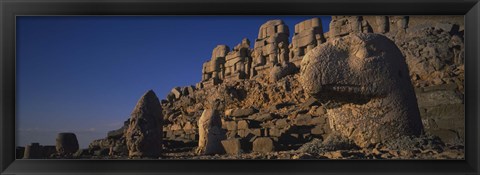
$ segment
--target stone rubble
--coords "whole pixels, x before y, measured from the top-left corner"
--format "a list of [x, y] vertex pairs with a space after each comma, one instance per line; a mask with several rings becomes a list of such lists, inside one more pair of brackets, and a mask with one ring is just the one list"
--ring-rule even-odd
[[[282, 20], [270, 20], [260, 26], [258, 37], [251, 42], [246, 37], [230, 51], [230, 46], [218, 45], [213, 49], [210, 59], [202, 65], [202, 79], [194, 86], [174, 87], [165, 99], [159, 100], [150, 95], [141, 99], [156, 99], [143, 104], [150, 110], [135, 110], [121, 128], [108, 133], [106, 138], [93, 141], [87, 149], [80, 149], [73, 156], [77, 158], [112, 159], [130, 158], [134, 155], [151, 155], [140, 157], [146, 159], [460, 159], [464, 158], [464, 28], [463, 16], [333, 16], [329, 26], [323, 26], [320, 18], [308, 19], [295, 25], [291, 44], [289, 28]], [[25, 157], [31, 157], [35, 145], [25, 148]], [[322, 27], [329, 27], [329, 31], [324, 33]], [[149, 121], [141, 123], [139, 119]]]

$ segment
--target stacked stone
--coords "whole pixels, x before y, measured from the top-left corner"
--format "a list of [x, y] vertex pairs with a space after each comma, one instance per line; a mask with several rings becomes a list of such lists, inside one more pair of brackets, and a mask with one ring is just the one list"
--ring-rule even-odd
[[270, 20], [265, 23], [260, 27], [258, 36], [255, 42], [254, 49], [254, 53], [252, 53], [253, 60], [253, 64], [252, 75], [265, 74], [269, 74], [269, 70], [277, 64], [282, 64], [288, 62], [289, 60], [288, 56], [289, 52], [288, 46], [289, 44], [289, 30], [287, 25], [281, 20]]
[[196, 125], [188, 121], [189, 122], [183, 123], [185, 124], [179, 123], [175, 123], [164, 126], [164, 137], [170, 140], [178, 140], [193, 141], [198, 140], [198, 129]]
[[224, 45], [217, 45], [212, 52], [212, 56], [211, 59], [203, 64], [202, 77], [202, 81], [204, 84], [204, 86], [209, 86], [216, 85], [220, 83], [221, 83], [224, 78], [225, 65], [227, 53], [228, 53], [230, 49], [228, 46]]
[[236, 80], [245, 79], [250, 77], [250, 70], [252, 62], [250, 46], [250, 41], [246, 38], [244, 38], [241, 43], [236, 46], [235, 46], [233, 50], [227, 54], [226, 58], [225, 69], [225, 80]]
[[299, 67], [302, 59], [305, 54], [306, 53], [311, 50], [318, 45], [325, 42], [321, 20], [318, 18], [313, 18], [308, 20], [303, 21], [295, 25], [295, 32], [292, 38], [292, 42], [290, 46], [290, 62], [294, 63], [298, 67]]

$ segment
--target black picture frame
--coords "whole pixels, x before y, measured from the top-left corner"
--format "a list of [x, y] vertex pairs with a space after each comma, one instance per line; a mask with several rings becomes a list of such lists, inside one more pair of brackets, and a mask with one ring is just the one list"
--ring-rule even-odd
[[[325, 0], [321, 1], [307, 0], [263, 0], [259, 1], [247, 0], [233, 0], [229, 1], [215, 0], [198, 1], [190, 0], [179, 0], [175, 1], [165, 0], [158, 1], [144, 0], [110, 0], [102, 1], [80, 0], [0, 0], [1, 21], [0, 28], [1, 37], [0, 106], [0, 174], [59, 174], [147, 174], [151, 173], [158, 174], [284, 174], [418, 174], [479, 174], [480, 166], [478, 105], [479, 58], [480, 4], [478, 0], [366, 0], [362, 1], [348, 0]], [[15, 58], [15, 20], [17, 15], [465, 15], [465, 62], [466, 78], [465, 85], [466, 131], [465, 160], [307, 160], [303, 161], [287, 160], [230, 160], [226, 161], [214, 160], [20, 160], [15, 160], [15, 75], [16, 71]]]

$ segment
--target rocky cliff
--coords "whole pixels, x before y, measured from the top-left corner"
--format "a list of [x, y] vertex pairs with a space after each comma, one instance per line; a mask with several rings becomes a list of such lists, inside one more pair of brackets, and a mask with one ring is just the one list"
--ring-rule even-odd
[[[227, 45], [219, 45], [213, 49], [211, 58], [202, 65], [202, 80], [194, 86], [176, 87], [160, 102], [162, 110], [163, 143], [164, 155], [180, 158], [192, 158], [200, 138], [204, 138], [198, 126], [199, 120], [205, 110], [215, 106], [215, 116], [219, 116], [225, 137], [215, 152], [223, 152], [236, 158], [252, 158], [244, 155], [270, 152], [266, 158], [296, 158], [315, 157], [340, 158], [344, 157], [377, 158], [463, 158], [464, 120], [463, 98], [464, 94], [464, 22], [462, 16], [333, 16], [330, 26], [322, 26], [319, 18], [309, 19], [295, 25], [290, 44], [289, 27], [281, 20], [271, 20], [260, 26], [258, 37], [253, 42], [253, 49], [248, 39], [244, 39], [231, 50]], [[98, 156], [126, 156], [128, 152], [124, 135], [129, 123], [128, 119], [121, 129], [109, 132], [107, 138], [94, 141], [85, 152]], [[312, 92], [310, 84], [326, 74], [323, 70], [336, 69], [321, 80], [329, 80], [321, 88], [330, 90], [320, 95]], [[375, 120], [363, 120], [357, 125], [351, 119], [345, 120], [346, 116], [353, 117], [361, 114], [360, 118], [371, 115], [379, 118], [381, 125], [369, 125]], [[311, 66], [304, 62], [306, 57], [315, 57], [319, 62], [307, 70], [304, 66]], [[371, 86], [371, 91], [362, 86], [353, 86], [366, 80]], [[328, 146], [336, 147], [315, 156], [311, 151], [325, 150]], [[358, 151], [353, 153], [333, 152], [342, 148]], [[398, 147], [411, 152], [390, 152]], [[344, 81], [350, 77], [360, 77], [352, 82]], [[415, 152], [405, 148], [417, 144]], [[303, 77], [310, 73], [311, 78], [306, 81]], [[323, 27], [329, 27], [329, 32], [323, 33]], [[363, 62], [356, 61], [351, 57], [362, 58]], [[380, 128], [385, 125], [392, 125], [390, 129]], [[278, 154], [293, 150], [297, 153]], [[395, 143], [389, 142], [389, 138], [396, 138]], [[392, 114], [390, 107], [398, 110]], [[379, 57], [379, 61], [368, 61]], [[385, 109], [384, 104], [392, 105]], [[360, 110], [358, 114], [351, 110]], [[203, 139], [202, 144], [209, 144]], [[327, 58], [331, 60], [322, 64]], [[358, 105], [366, 106], [358, 109]], [[445, 151], [451, 148], [455, 151]]]

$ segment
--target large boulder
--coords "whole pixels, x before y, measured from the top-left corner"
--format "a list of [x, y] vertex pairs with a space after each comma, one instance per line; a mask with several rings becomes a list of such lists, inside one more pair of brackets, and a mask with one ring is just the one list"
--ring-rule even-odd
[[73, 133], [60, 133], [57, 135], [56, 142], [56, 148], [57, 154], [62, 155], [71, 155], [78, 151], [79, 147], [79, 144], [76, 135]]
[[212, 154], [221, 154], [226, 153], [222, 145], [221, 141], [226, 139], [226, 132], [222, 128], [222, 124], [220, 116], [217, 110], [211, 109], [205, 109], [202, 114], [198, 122], [199, 132], [199, 138], [198, 147], [196, 151], [199, 154], [211, 155]]
[[163, 128], [162, 126], [163, 122], [162, 109], [159, 100], [156, 95], [151, 89], [140, 98], [131, 114], [129, 126], [125, 132], [126, 142], [130, 157], [157, 157], [161, 155], [162, 151], [162, 146]]
[[408, 67], [402, 54], [395, 44], [383, 35], [375, 34], [363, 34], [359, 33], [333, 39], [316, 47], [305, 55], [301, 64], [300, 81], [305, 92], [320, 100], [334, 102], [326, 108], [331, 129], [352, 140], [358, 145], [363, 147], [403, 136], [418, 135], [422, 133], [423, 128], [413, 87], [409, 77]]

